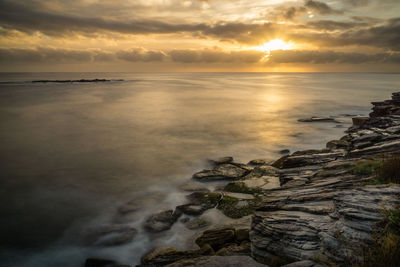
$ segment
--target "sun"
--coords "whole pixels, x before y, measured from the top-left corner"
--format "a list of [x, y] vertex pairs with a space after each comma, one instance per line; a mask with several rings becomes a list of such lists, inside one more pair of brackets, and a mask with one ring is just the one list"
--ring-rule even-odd
[[261, 51], [270, 53], [271, 51], [278, 50], [287, 50], [292, 49], [292, 44], [288, 43], [285, 42], [280, 39], [275, 39], [268, 42], [269, 43], [264, 43], [263, 45], [255, 47], [255, 49]]

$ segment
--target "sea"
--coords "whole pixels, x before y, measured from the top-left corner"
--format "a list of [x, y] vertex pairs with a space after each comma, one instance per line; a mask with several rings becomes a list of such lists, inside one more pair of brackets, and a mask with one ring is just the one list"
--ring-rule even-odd
[[[148, 234], [142, 227], [143, 222], [150, 214], [174, 208], [183, 203], [188, 192], [181, 190], [182, 185], [196, 182], [191, 178], [193, 173], [209, 167], [208, 159], [231, 155], [238, 162], [246, 163], [253, 159], [278, 159], [282, 150], [322, 149], [328, 141], [340, 138], [351, 124], [351, 116], [367, 116], [371, 108], [370, 102], [388, 99], [392, 92], [400, 91], [400, 74], [392, 73], [72, 73], [0, 73], [0, 265], [24, 267], [43, 266], [82, 266], [87, 257], [108, 258], [127, 264], [138, 264], [143, 253], [156, 246], [172, 246], [183, 249], [193, 247], [193, 236], [197, 233], [178, 222], [169, 230], [158, 234]], [[98, 227], [121, 225], [137, 228], [138, 234], [129, 242], [116, 246], [103, 246], [84, 242], [86, 236]], [[118, 207], [132, 201], [140, 204], [140, 209], [121, 219]], [[77, 82], [63, 83], [46, 82], [31, 83], [38, 80], [76, 80], [80, 79], [109, 79], [113, 81], [86, 83]], [[215, 209], [207, 213], [215, 225], [230, 221]], [[335, 118], [334, 122], [301, 122], [297, 120], [314, 116]], [[210, 184], [203, 185], [212, 188]]]

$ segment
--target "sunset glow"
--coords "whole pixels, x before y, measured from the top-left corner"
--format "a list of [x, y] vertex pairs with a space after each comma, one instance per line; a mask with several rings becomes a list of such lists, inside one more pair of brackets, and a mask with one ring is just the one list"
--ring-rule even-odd
[[255, 47], [255, 49], [261, 51], [270, 53], [271, 51], [278, 50], [287, 50], [292, 49], [293, 45], [285, 42], [279, 39], [274, 39], [260, 46]]

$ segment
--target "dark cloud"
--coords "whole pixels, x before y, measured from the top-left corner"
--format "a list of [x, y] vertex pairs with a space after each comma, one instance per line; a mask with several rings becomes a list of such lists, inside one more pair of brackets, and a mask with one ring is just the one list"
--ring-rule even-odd
[[337, 10], [332, 8], [327, 4], [323, 2], [311, 0], [307, 0], [305, 3], [305, 7], [306, 7], [315, 12], [322, 15], [338, 14], [342, 14], [343, 12], [344, 11]]
[[371, 54], [353, 53], [349, 53], [329, 51], [309, 51], [287, 50], [278, 50], [272, 52], [270, 58], [270, 62], [275, 63], [302, 63], [319, 64], [342, 63], [352, 64], [373, 63], [393, 63], [400, 64], [400, 53], [385, 53]]
[[346, 30], [359, 27], [364, 27], [369, 26], [369, 24], [365, 22], [344, 21], [323, 20], [319, 20], [315, 21], [312, 21], [300, 26], [299, 27], [299, 28], [312, 29], [331, 31], [344, 30]]
[[0, 26], [6, 29], [15, 29], [23, 32], [32, 33], [38, 31], [51, 36], [55, 36], [62, 35], [67, 36], [73, 32], [78, 32], [90, 35], [97, 31], [106, 31], [130, 34], [162, 34], [186, 32], [194, 34], [216, 38], [227, 41], [237, 41], [245, 43], [256, 43], [273, 33], [274, 29], [273, 24], [268, 23], [262, 24], [247, 24], [238, 22], [207, 24], [200, 23], [196, 24], [172, 24], [165, 22], [153, 20], [141, 20], [121, 21], [109, 19], [85, 17], [69, 15], [65, 14], [51, 13], [44, 11], [33, 10], [22, 5], [5, 0], [0, 0]]
[[373, 26], [360, 29], [352, 29], [336, 33], [325, 33], [327, 32], [319, 33], [297, 33], [290, 35], [294, 40], [312, 43], [321, 46], [329, 46], [327, 47], [338, 46], [359, 45], [366, 46], [377, 47], [395, 51], [400, 51], [400, 18], [396, 18], [385, 21], [387, 22], [378, 26]]
[[45, 10], [35, 10], [20, 4], [12, 2], [8, 0], [0, 0], [0, 25], [5, 28], [10, 28], [25, 32], [32, 32], [39, 31], [49, 35], [58, 35], [73, 31], [84, 32], [90, 32], [100, 30], [112, 31], [114, 32], [136, 34], [165, 33], [174, 33], [184, 31], [199, 31], [208, 27], [204, 24], [170, 24], [165, 22], [152, 20], [142, 20], [120, 21], [111, 19], [77, 16], [52, 12], [48, 12]]

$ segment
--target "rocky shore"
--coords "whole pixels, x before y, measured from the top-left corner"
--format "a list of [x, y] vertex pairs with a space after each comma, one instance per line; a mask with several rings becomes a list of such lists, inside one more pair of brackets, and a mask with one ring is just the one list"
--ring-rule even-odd
[[[183, 223], [190, 229], [207, 228], [195, 239], [198, 249], [185, 251], [170, 247], [157, 247], [142, 256], [141, 266], [264, 266], [268, 264], [272, 266], [315, 266], [350, 265], [362, 262], [366, 246], [373, 241], [377, 223], [383, 219], [385, 212], [400, 205], [400, 184], [377, 182], [376, 170], [389, 155], [400, 155], [400, 93], [393, 93], [392, 99], [381, 102], [373, 102], [373, 111], [369, 117], [353, 117], [353, 124], [342, 138], [328, 142], [325, 149], [300, 151], [284, 156], [277, 160], [259, 159], [253, 160], [246, 164], [234, 162], [233, 158], [229, 157], [211, 160], [212, 168], [195, 173], [192, 178], [203, 183], [220, 182], [220, 186], [211, 192], [207, 188], [191, 184], [185, 185], [183, 189], [191, 192], [187, 197], [187, 202], [172, 209], [148, 216], [143, 225], [145, 230], [151, 233], [166, 231], [176, 223]], [[201, 215], [208, 210], [216, 208], [229, 218], [247, 221], [249, 223], [231, 224], [213, 229]], [[121, 228], [104, 229], [102, 234], [113, 233], [111, 241], [101, 237], [100, 240], [107, 245], [130, 241], [136, 233], [135, 229]], [[122, 266], [110, 260], [88, 259], [84, 266]], [[128, 203], [118, 210], [123, 213], [135, 212], [135, 206]], [[316, 117], [304, 121], [304, 123], [322, 120]]]

